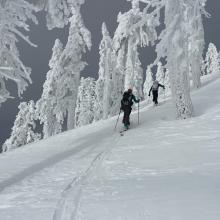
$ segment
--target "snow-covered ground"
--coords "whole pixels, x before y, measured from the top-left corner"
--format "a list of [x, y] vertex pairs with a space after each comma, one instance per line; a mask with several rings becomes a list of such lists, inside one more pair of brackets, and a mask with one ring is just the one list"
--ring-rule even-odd
[[0, 155], [0, 220], [109, 220], [220, 220], [220, 98], [219, 94], [220, 84], [220, 76], [216, 74], [203, 79], [203, 86], [200, 90], [191, 92], [195, 109], [196, 117], [186, 120], [176, 120], [173, 104], [168, 100], [155, 108], [142, 103], [139, 127], [137, 123], [137, 113], [132, 114], [132, 128], [121, 137], [114, 129], [116, 117], [111, 119], [58, 135], [54, 137], [21, 148], [11, 152]]

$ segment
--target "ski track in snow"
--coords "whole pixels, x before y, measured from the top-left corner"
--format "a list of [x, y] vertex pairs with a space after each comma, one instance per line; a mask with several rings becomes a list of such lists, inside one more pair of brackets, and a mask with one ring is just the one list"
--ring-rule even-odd
[[[5, 190], [5, 189], [14, 185], [20, 182], [27, 177], [39, 172], [44, 169], [52, 166], [66, 159], [86, 150], [88, 150], [88, 146], [92, 146], [91, 147], [87, 153], [88, 154], [93, 152], [96, 147], [92, 144], [90, 143], [94, 143], [97, 141], [97, 137], [92, 133], [87, 136], [87, 137], [85, 141], [83, 141], [77, 145], [73, 146], [75, 147], [62, 152], [60, 152], [38, 163], [34, 164], [27, 168], [6, 179], [2, 181], [0, 181], [0, 193]], [[105, 140], [108, 136], [110, 134], [105, 131], [107, 130], [103, 130], [100, 134], [101, 139], [98, 140], [100, 141]]]
[[78, 217], [80, 214], [79, 209], [80, 211], [80, 205], [81, 197], [83, 190], [84, 185], [88, 185], [91, 177], [101, 165], [104, 160], [108, 157], [108, 155], [112, 148], [116, 146], [118, 141], [120, 137], [116, 138], [114, 134], [113, 137], [109, 138], [108, 145], [104, 147], [106, 148], [104, 150], [97, 154], [97, 155], [92, 161], [89, 166], [82, 174], [77, 177], [75, 177], [62, 193], [62, 197], [58, 203], [55, 211], [53, 216], [53, 220], [75, 220], [79, 219]]
[[7, 179], [4, 181], [0, 182], [0, 191], [1, 193], [4, 189], [16, 184], [17, 183], [21, 181], [27, 177], [42, 170], [59, 162], [78, 153], [84, 149], [84, 144], [86, 147], [86, 143], [84, 142], [85, 143], [81, 144], [75, 148], [72, 149], [65, 152], [60, 153], [44, 161], [34, 165], [11, 177], [12, 178]]

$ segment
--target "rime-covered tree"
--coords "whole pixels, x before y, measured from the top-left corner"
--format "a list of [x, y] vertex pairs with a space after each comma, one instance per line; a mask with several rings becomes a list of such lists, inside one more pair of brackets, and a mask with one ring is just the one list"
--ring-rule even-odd
[[37, 107], [37, 112], [38, 118], [43, 125], [43, 132], [44, 138], [54, 135], [61, 132], [62, 130], [62, 125], [63, 121], [58, 119], [60, 118], [55, 114], [54, 108], [55, 109], [57, 105], [57, 99], [56, 94], [57, 88], [59, 85], [59, 71], [58, 62], [63, 50], [63, 46], [61, 42], [57, 39], [55, 42], [53, 49], [53, 53], [49, 63], [50, 70], [48, 72], [46, 78], [46, 80], [43, 86], [43, 92], [41, 97], [38, 101], [36, 105]]
[[103, 99], [104, 83], [104, 78], [99, 75], [99, 77], [96, 83], [95, 93], [96, 95], [95, 105], [94, 108], [95, 108], [94, 115], [94, 120], [97, 121], [101, 119], [102, 119], [103, 115], [103, 105], [102, 103]]
[[[201, 50], [190, 50], [190, 42], [192, 42], [190, 38], [191, 34], [190, 33], [193, 29], [195, 35], [195, 30], [200, 30], [200, 28], [196, 28], [202, 23], [197, 22], [198, 26], [194, 26], [190, 24], [195, 21], [198, 14], [204, 13], [204, 8], [206, 0], [197, 0], [197, 5], [192, 5], [193, 4], [192, 0], [168, 0], [170, 1], [162, 0], [156, 0], [152, 1], [142, 0], [141, 1], [147, 3], [148, 14], [152, 15], [159, 12], [164, 8], [164, 17], [165, 29], [161, 33], [159, 37], [159, 42], [156, 47], [157, 57], [155, 63], [157, 63], [161, 58], [165, 58], [167, 63], [166, 67], [169, 69], [169, 75], [173, 99], [176, 107], [177, 117], [180, 118], [187, 118], [193, 116], [193, 107], [192, 102], [190, 97], [189, 76], [189, 68], [192, 63], [189, 59], [191, 58], [190, 53], [198, 51], [196, 52], [198, 53], [193, 55], [197, 58], [201, 56]], [[199, 7], [198, 12], [190, 16], [189, 12], [193, 6], [195, 10], [195, 6]], [[199, 42], [196, 46], [198, 48], [203, 48]], [[199, 39], [200, 42], [202, 34], [200, 33]], [[146, 24], [150, 21], [146, 20]]]
[[[114, 47], [117, 52], [124, 48], [124, 54], [125, 76], [124, 74], [125, 89], [127, 89], [134, 86], [135, 80], [140, 79], [141, 71], [136, 71], [136, 66], [138, 62], [139, 64], [138, 57], [138, 47], [143, 46], [147, 46], [154, 43], [157, 37], [157, 35], [155, 27], [159, 25], [159, 20], [157, 20], [158, 16], [151, 17], [144, 11], [142, 12], [139, 7], [139, 1], [135, 0], [131, 1], [132, 5], [132, 9], [122, 15], [121, 12], [118, 16], [118, 26], [115, 32], [114, 37]], [[140, 89], [135, 88], [136, 91]], [[148, 20], [147, 23], [144, 21]]]
[[120, 50], [118, 56], [113, 52], [112, 57], [113, 55], [112, 62], [113, 71], [112, 78], [112, 86], [111, 97], [111, 101], [110, 116], [112, 116], [117, 115], [120, 109], [121, 105], [121, 100], [124, 90], [124, 67], [122, 63], [124, 61], [120, 59], [122, 58], [123, 60], [123, 50]]
[[204, 70], [203, 74], [205, 75], [213, 73], [217, 73], [220, 72], [220, 56], [215, 45], [212, 43], [210, 43], [208, 47], [208, 48], [205, 59], [204, 64]]
[[207, 12], [205, 10], [205, 6], [206, 0], [185, 0], [185, 5], [186, 9], [183, 9], [187, 12], [185, 13], [187, 25], [186, 31], [188, 31], [188, 49], [189, 63], [191, 67], [192, 75], [192, 79], [194, 87], [197, 88], [201, 87], [201, 70], [202, 62], [203, 58], [202, 57], [205, 43], [204, 36], [204, 29], [202, 19], [202, 14], [209, 16]]
[[6, 88], [6, 87], [5, 83], [4, 78], [0, 78], [0, 105], [1, 107], [1, 103], [5, 102], [9, 97], [10, 99], [10, 96], [9, 92]]
[[34, 13], [38, 9], [31, 4], [24, 0], [5, 0], [0, 2], [0, 103], [7, 100], [11, 96], [6, 86], [6, 80], [11, 80], [15, 82], [17, 86], [19, 97], [23, 93], [26, 88], [31, 81], [30, 75], [31, 69], [25, 66], [21, 60], [20, 57], [19, 51], [17, 47], [17, 42], [22, 39], [32, 46], [36, 46], [32, 43], [31, 43], [27, 35], [24, 34], [25, 31], [29, 31], [29, 26], [28, 22], [33, 21], [31, 22], [38, 23]]
[[38, 0], [36, 4], [40, 9], [45, 11], [46, 12], [46, 16], [47, 24], [48, 29], [58, 28], [62, 28], [69, 23], [69, 20], [72, 15], [72, 10], [71, 8], [79, 9], [82, 4], [86, 1], [82, 0]]
[[33, 101], [28, 102], [30, 103], [22, 102], [19, 106], [19, 111], [16, 117], [13, 128], [12, 129], [11, 135], [9, 139], [7, 139], [3, 145], [3, 151], [8, 151], [36, 141], [40, 139], [41, 137], [42, 136], [34, 131], [35, 127], [35, 122], [36, 118], [35, 113], [35, 105]]
[[[135, 41], [130, 43], [134, 46], [139, 45], [140, 46], [146, 46], [153, 45], [155, 40], [157, 39], [157, 33], [155, 29], [159, 24], [160, 26], [159, 17], [159, 11], [153, 15], [155, 16], [153, 17], [152, 18], [151, 14], [147, 13], [147, 10], [141, 11], [140, 12], [139, 4], [140, 0], [133, 0], [131, 1], [132, 5], [132, 9], [131, 9], [123, 14], [119, 13], [117, 21], [118, 21], [118, 26], [115, 32], [114, 37], [114, 46], [116, 51], [120, 51], [118, 50], [123, 47], [124, 44], [125, 48], [125, 51], [127, 51], [129, 38], [131, 38]], [[147, 24], [146, 20], [148, 20]], [[132, 48], [135, 49], [134, 47]]]
[[130, 39], [128, 39], [128, 50], [126, 56], [127, 60], [126, 58], [125, 73], [125, 89], [132, 88], [133, 88], [134, 84], [134, 79], [135, 63], [137, 47], [136, 45], [133, 45], [133, 40], [130, 36]]
[[57, 65], [57, 70], [59, 77], [60, 83], [56, 90], [57, 104], [54, 110], [57, 117], [59, 121], [64, 121], [65, 118], [67, 118], [67, 130], [74, 128], [75, 124], [75, 111], [78, 88], [79, 83], [80, 79], [80, 73], [85, 67], [86, 63], [82, 61], [82, 57], [86, 50], [91, 48], [91, 39], [90, 32], [86, 28], [83, 22], [80, 12], [80, 8], [84, 1], [85, 0], [38, 0], [38, 8], [46, 10], [47, 21], [47, 25], [49, 29], [56, 28], [54, 27], [62, 28], [69, 23], [69, 35], [67, 43], [61, 55]]
[[113, 55], [112, 40], [110, 36], [106, 26], [103, 22], [102, 29], [102, 39], [100, 43], [99, 50], [100, 57], [99, 64], [99, 76], [96, 85], [96, 92], [95, 113], [95, 120], [99, 120], [103, 118], [107, 118], [109, 115], [112, 104], [111, 94], [112, 88], [112, 75], [114, 70], [113, 63]]
[[75, 115], [76, 121], [76, 127], [78, 127], [92, 123], [94, 119], [94, 113], [95, 93], [95, 79], [90, 77], [86, 78], [82, 77], [80, 81], [80, 85], [78, 90], [78, 94], [76, 108], [76, 117]]
[[169, 74], [170, 80], [173, 99], [175, 103], [177, 115], [178, 118], [190, 118], [193, 114], [193, 107], [190, 95], [189, 74], [189, 65], [190, 65], [188, 53], [188, 35], [187, 24], [185, 15], [187, 6], [183, 1], [175, 0], [165, 1], [165, 22], [166, 28], [162, 32], [159, 38], [160, 40], [156, 48], [157, 54], [159, 58], [163, 57], [166, 58], [167, 63], [167, 67], [169, 70]]
[[[165, 70], [162, 64], [162, 62], [158, 62], [157, 65], [156, 79], [159, 83], [164, 84], [165, 78]], [[160, 95], [162, 92], [162, 90], [159, 90]]]
[[206, 70], [206, 66], [205, 59], [203, 59], [201, 69], [201, 73], [202, 77], [203, 75], [207, 75]]
[[165, 75], [164, 80], [164, 84], [165, 88], [164, 92], [165, 94], [164, 95], [165, 97], [171, 95], [171, 89], [169, 75], [169, 70], [167, 69], [165, 69], [164, 75], [165, 73], [164, 77]]
[[59, 85], [56, 90], [57, 104], [55, 111], [56, 115], [64, 119], [66, 116], [67, 120], [67, 129], [69, 130], [74, 128], [75, 124], [75, 114], [76, 102], [78, 90], [80, 79], [80, 74], [86, 65], [86, 63], [82, 59], [83, 54], [85, 54], [86, 50], [91, 48], [91, 39], [90, 32], [86, 28], [83, 22], [80, 12], [80, 8], [72, 8], [72, 16], [70, 20], [69, 34], [67, 43], [60, 57], [57, 65], [59, 77]]
[[133, 82], [134, 80], [133, 87], [133, 93], [134, 93], [136, 97], [141, 98], [143, 98], [143, 70], [141, 64], [141, 63], [138, 56], [138, 52], [137, 51], [136, 55], [134, 67], [134, 77]]
[[144, 96], [145, 100], [149, 98], [148, 97], [149, 91], [152, 85], [153, 81], [153, 75], [151, 69], [151, 67], [149, 66], [147, 66], [146, 74], [146, 78], [144, 84]]

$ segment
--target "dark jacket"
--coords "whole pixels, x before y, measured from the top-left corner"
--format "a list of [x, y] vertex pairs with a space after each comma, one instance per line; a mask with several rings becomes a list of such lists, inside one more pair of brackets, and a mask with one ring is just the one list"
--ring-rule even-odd
[[140, 100], [135, 97], [135, 95], [132, 95], [134, 94], [128, 92], [129, 91], [124, 92], [123, 97], [121, 101], [121, 109], [124, 110], [122, 109], [126, 107], [126, 106], [131, 108], [132, 104], [133, 106], [133, 101], [136, 103], [138, 103]]

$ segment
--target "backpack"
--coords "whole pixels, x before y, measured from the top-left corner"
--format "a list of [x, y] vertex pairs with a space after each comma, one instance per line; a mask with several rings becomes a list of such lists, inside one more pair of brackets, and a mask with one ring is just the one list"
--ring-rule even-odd
[[121, 104], [122, 108], [126, 106], [132, 106], [133, 105], [132, 98], [132, 94], [131, 94], [127, 92], [126, 91], [123, 95], [123, 97], [121, 101]]
[[158, 90], [159, 86], [159, 85], [158, 81], [154, 81], [152, 87], [152, 89], [155, 90], [153, 91]]

